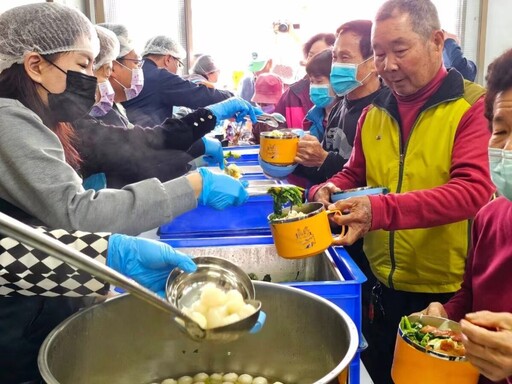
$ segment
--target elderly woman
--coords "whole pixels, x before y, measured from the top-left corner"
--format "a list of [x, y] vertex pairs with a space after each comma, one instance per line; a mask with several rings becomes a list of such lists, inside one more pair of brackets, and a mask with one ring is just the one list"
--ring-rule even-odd
[[[85, 16], [75, 9], [55, 3], [38, 3], [14, 8], [0, 15], [0, 108], [2, 112], [0, 123], [0, 175], [0, 201], [2, 212], [11, 214], [27, 223], [40, 223], [51, 228], [61, 228], [68, 231], [117, 232], [124, 234], [136, 234], [157, 227], [202, 203], [219, 209], [244, 203], [248, 196], [242, 183], [226, 175], [216, 175], [203, 168], [179, 178], [163, 183], [156, 179], [147, 179], [119, 190], [105, 189], [97, 192], [82, 188], [82, 180], [76, 172], [82, 161], [74, 144], [73, 130], [70, 123], [86, 115], [95, 103], [97, 80], [92, 76], [94, 60], [100, 50], [95, 28]], [[20, 296], [0, 296], [0, 319], [1, 325], [0, 348], [3, 352], [0, 362], [0, 381], [17, 383], [37, 380], [36, 355], [41, 342], [51, 329], [72, 313], [87, 304], [82, 297], [65, 297]], [[128, 241], [126, 248], [115, 257], [107, 256], [107, 264], [124, 272], [131, 267], [143, 264], [138, 255], [151, 255], [142, 246]], [[163, 268], [160, 274], [169, 272], [172, 266], [165, 254], [173, 254], [172, 248], [165, 248], [150, 265]], [[205, 118], [216, 120], [225, 108], [209, 108]], [[28, 258], [26, 266], [31, 267], [32, 263]]]
[[481, 372], [480, 384], [493, 382], [512, 383], [512, 302], [510, 298], [512, 291], [512, 281], [509, 274], [512, 269], [512, 85], [512, 50], [508, 50], [489, 65], [487, 77], [488, 92], [485, 97], [485, 114], [488, 119], [492, 135], [489, 144], [489, 158], [491, 175], [499, 196], [481, 209], [476, 216], [472, 230], [472, 245], [468, 258], [462, 288], [444, 305], [438, 302], [431, 303], [422, 313], [430, 315], [446, 317], [461, 322], [467, 357]]

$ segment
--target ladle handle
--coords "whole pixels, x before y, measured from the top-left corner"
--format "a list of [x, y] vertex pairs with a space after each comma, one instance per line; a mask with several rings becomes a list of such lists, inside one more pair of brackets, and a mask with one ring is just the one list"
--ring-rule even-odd
[[7, 215], [0, 213], [0, 232], [30, 246], [48, 254], [66, 263], [91, 274], [98, 278], [124, 289], [139, 298], [166, 312], [183, 321], [187, 329], [191, 328], [195, 328], [196, 323], [185, 315], [177, 308], [159, 296], [155, 293], [111, 268], [89, 257], [75, 249]]

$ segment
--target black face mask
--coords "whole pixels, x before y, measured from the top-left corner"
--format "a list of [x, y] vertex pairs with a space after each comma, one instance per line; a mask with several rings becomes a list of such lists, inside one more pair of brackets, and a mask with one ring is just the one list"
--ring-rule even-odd
[[83, 74], [79, 72], [69, 70], [66, 72], [50, 61], [49, 62], [54, 66], [66, 74], [66, 87], [63, 93], [56, 94], [49, 91], [41, 84], [48, 92], [48, 99], [49, 107], [57, 121], [62, 122], [72, 122], [87, 116], [95, 103], [97, 83], [96, 77]]

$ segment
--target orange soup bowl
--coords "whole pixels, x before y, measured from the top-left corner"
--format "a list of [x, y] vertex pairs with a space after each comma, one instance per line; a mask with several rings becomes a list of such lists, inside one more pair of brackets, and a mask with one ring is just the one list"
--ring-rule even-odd
[[[443, 383], [474, 384], [478, 383], [479, 377], [479, 371], [463, 356], [452, 356], [429, 350], [413, 342], [406, 337], [399, 325], [396, 341], [394, 356], [391, 374], [395, 384], [434, 384]], [[425, 325], [431, 325], [437, 327], [444, 323], [453, 331], [460, 331], [460, 325], [456, 322], [439, 317], [412, 315], [408, 317], [411, 323], [418, 321]]]
[[[289, 129], [281, 129], [267, 132], [261, 132], [260, 137], [260, 156], [262, 160], [270, 164], [279, 165], [291, 165], [295, 163], [295, 156], [296, 156], [299, 139], [299, 135]], [[275, 136], [276, 134], [282, 136]]]
[[[341, 214], [340, 210], [335, 210], [329, 211], [325, 209], [322, 203], [314, 202], [310, 203], [306, 203], [301, 206], [293, 206], [293, 210], [305, 214], [301, 217], [297, 217], [271, 220], [269, 215], [268, 219], [270, 224], [272, 234], [278, 255], [282, 257], [291, 259], [308, 257], [317, 255], [327, 249], [332, 243], [334, 239], [329, 225], [328, 214]], [[283, 209], [284, 214], [290, 213], [290, 208]], [[346, 228], [342, 226], [342, 233], [338, 236], [343, 236]]]

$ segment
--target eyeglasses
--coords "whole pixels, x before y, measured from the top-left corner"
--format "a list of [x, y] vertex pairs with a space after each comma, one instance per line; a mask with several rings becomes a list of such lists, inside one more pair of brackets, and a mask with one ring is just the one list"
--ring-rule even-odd
[[137, 68], [141, 68], [143, 65], [145, 61], [145, 59], [138, 59], [122, 58], [118, 58], [117, 61], [129, 61], [135, 63], [135, 64]]
[[177, 65], [178, 68], [184, 67], [184, 63], [179, 59], [173, 56], [171, 56], [175, 61], [176, 59]]

